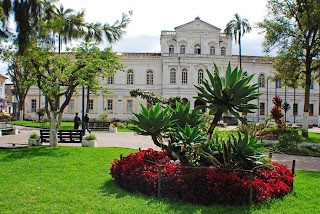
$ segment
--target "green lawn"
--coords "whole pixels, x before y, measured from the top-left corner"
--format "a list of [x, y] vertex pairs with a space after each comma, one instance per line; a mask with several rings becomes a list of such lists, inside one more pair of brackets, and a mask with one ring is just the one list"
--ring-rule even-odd
[[[30, 127], [43, 128], [48, 128], [50, 127], [50, 123], [48, 122], [42, 123], [31, 121], [9, 121], [6, 123], [14, 125], [18, 125]], [[62, 122], [60, 128], [62, 130], [67, 130], [74, 129], [74, 123], [72, 122]], [[132, 132], [131, 130], [123, 128], [118, 128], [118, 132]]]
[[[308, 142], [311, 143], [318, 143], [319, 145], [320, 141], [320, 133], [308, 132], [308, 137], [302, 137], [302, 141]], [[301, 131], [299, 131], [300, 136], [301, 135]]]
[[47, 147], [31, 147], [26, 149], [0, 150], [0, 213], [113, 213], [117, 214], [144, 213], [255, 213], [316, 213], [316, 210], [320, 210], [320, 188], [315, 188], [320, 186], [319, 173], [299, 171], [297, 173], [294, 192], [282, 199], [277, 199], [258, 205], [240, 207], [218, 206], [206, 207], [180, 203], [154, 197], [149, 197], [139, 194], [128, 193], [117, 187], [109, 174], [110, 164], [114, 158], [118, 158], [121, 154], [126, 155], [137, 150], [114, 148], [98, 148], [64, 147], [53, 148]]

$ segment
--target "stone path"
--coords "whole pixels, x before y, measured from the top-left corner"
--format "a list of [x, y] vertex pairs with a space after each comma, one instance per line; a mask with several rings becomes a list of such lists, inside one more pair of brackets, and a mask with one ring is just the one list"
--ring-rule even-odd
[[[98, 147], [117, 147], [137, 149], [139, 148], [144, 149], [151, 148], [159, 150], [159, 147], [155, 146], [150, 136], [144, 136], [136, 135], [131, 132], [126, 133], [124, 132], [113, 133], [104, 131], [92, 131], [97, 136], [98, 140]], [[296, 169], [301, 170], [312, 171], [316, 171], [320, 172], [320, 157], [314, 157], [293, 155], [289, 155], [278, 153], [273, 153], [273, 161], [278, 163], [285, 164], [290, 168], [292, 167], [292, 160], [296, 160]], [[29, 135], [33, 132], [39, 132], [37, 128], [22, 127], [18, 126], [17, 127], [19, 130], [19, 134], [15, 135], [5, 135], [0, 137], [0, 147], [12, 148], [23, 147], [28, 145], [28, 139]], [[62, 146], [82, 146], [79, 144], [59, 144]], [[320, 132], [320, 128], [313, 128], [308, 131], [315, 132]], [[15, 146], [11, 145], [15, 143]]]

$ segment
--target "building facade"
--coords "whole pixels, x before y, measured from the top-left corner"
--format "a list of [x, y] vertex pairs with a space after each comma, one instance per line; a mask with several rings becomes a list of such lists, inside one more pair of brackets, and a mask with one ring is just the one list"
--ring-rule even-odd
[[[114, 119], [122, 121], [126, 121], [133, 117], [132, 112], [139, 112], [139, 104], [148, 105], [146, 101], [139, 98], [132, 98], [129, 93], [131, 89], [140, 89], [153, 92], [160, 96], [166, 97], [179, 96], [185, 101], [190, 101], [193, 108], [198, 104], [194, 97], [198, 95], [194, 85], [200, 84], [200, 78], [206, 78], [206, 69], [213, 70], [214, 63], [218, 66], [220, 74], [224, 75], [229, 61], [234, 69], [239, 63], [239, 56], [232, 56], [232, 38], [222, 33], [220, 29], [210, 24], [203, 21], [198, 17], [192, 21], [177, 27], [172, 31], [162, 31], [160, 39], [161, 49], [161, 53], [118, 53], [123, 56], [120, 60], [126, 67], [125, 72], [121, 71], [100, 80], [102, 85], [112, 91], [112, 94], [101, 94], [97, 96], [92, 93], [89, 97], [89, 112], [91, 118], [98, 118], [98, 115], [103, 112], [108, 112], [111, 120]], [[249, 121], [260, 122], [264, 121], [269, 114], [272, 107], [272, 99], [275, 95], [279, 95], [282, 99], [290, 104], [291, 108], [285, 117], [288, 122], [302, 123], [304, 92], [302, 88], [293, 89], [284, 87], [280, 81], [271, 81], [276, 73], [272, 66], [270, 59], [264, 57], [248, 56], [242, 56], [243, 75], [248, 75], [255, 74], [252, 83], [259, 84], [259, 92], [262, 93], [261, 97], [254, 101], [260, 108], [254, 113], [245, 115]], [[29, 91], [25, 106], [27, 118], [36, 118], [36, 111], [38, 107], [44, 106], [44, 99], [41, 95], [36, 87], [32, 87]], [[319, 84], [313, 84], [310, 95], [310, 124], [318, 124], [319, 106]], [[82, 113], [82, 90], [79, 88], [78, 92], [74, 95], [65, 111], [64, 116], [66, 120], [72, 120], [75, 112]]]

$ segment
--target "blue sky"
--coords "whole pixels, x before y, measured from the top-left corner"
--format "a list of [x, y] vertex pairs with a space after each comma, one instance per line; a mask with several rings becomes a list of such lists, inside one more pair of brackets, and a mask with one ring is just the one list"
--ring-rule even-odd
[[[199, 0], [195, 1], [175, 0], [149, 1], [151, 0], [122, 0], [118, 1], [84, 0], [60, 0], [58, 4], [62, 4], [66, 8], [72, 8], [78, 11], [85, 9], [87, 22], [98, 22], [111, 24], [118, 19], [120, 19], [122, 13], [126, 13], [130, 10], [133, 10], [132, 20], [127, 29], [126, 35], [119, 41], [112, 46], [115, 52], [160, 52], [160, 38], [161, 30], [174, 30], [175, 27], [194, 20], [198, 16], [203, 20], [223, 30], [228, 22], [232, 19], [235, 13], [239, 13], [242, 18], [247, 18], [253, 28], [252, 32], [244, 36], [242, 40], [242, 55], [263, 56], [264, 54], [261, 45], [263, 41], [263, 34], [259, 34], [260, 30], [255, 28], [255, 24], [263, 19], [266, 14], [266, 6], [267, 0]], [[4, 75], [6, 68], [6, 64], [0, 64], [0, 72]], [[238, 54], [238, 46], [233, 42], [233, 54]], [[102, 48], [111, 44], [104, 43], [100, 45]]]

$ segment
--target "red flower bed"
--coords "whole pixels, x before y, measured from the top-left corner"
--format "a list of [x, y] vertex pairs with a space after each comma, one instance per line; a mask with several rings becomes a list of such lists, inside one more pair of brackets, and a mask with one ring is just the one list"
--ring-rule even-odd
[[[227, 165], [220, 168], [211, 168], [201, 167], [195, 168], [174, 163], [171, 159], [165, 156], [163, 152], [158, 152], [150, 149], [134, 153], [120, 160], [115, 159], [112, 163], [111, 174], [119, 186], [131, 192], [140, 192], [149, 195], [157, 195], [158, 175], [158, 165], [162, 164], [162, 180], [161, 195], [166, 198], [183, 201], [190, 203], [207, 205], [216, 204], [221, 204], [236, 205], [247, 204], [249, 200], [250, 177], [248, 172], [242, 171], [229, 170]], [[253, 176], [253, 202], [262, 202], [270, 198], [281, 197], [289, 193], [292, 187], [293, 181], [292, 173], [284, 165], [274, 164], [274, 168], [255, 170]]]

